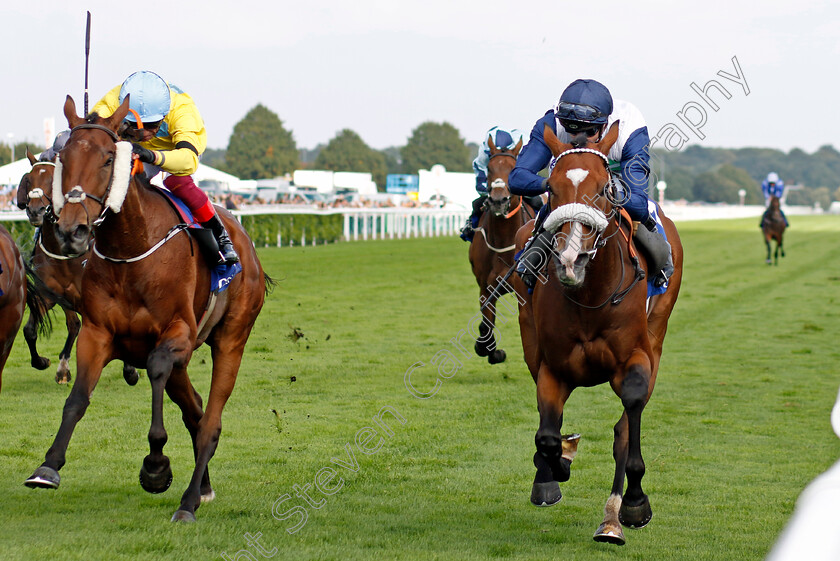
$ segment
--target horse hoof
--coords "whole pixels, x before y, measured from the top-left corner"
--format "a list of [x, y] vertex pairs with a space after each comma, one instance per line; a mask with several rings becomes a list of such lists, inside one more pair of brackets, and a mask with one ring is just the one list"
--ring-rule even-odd
[[31, 360], [31, 366], [38, 370], [45, 370], [50, 366], [51, 362], [48, 358], [44, 357], [38, 357]]
[[27, 487], [33, 488], [56, 489], [60, 486], [60, 477], [57, 471], [51, 468], [42, 465], [38, 468], [35, 471], [24, 483]]
[[171, 485], [173, 478], [170, 464], [168, 458], [165, 458], [165, 467], [160, 473], [152, 473], [147, 470], [145, 460], [141, 468], [139, 478], [141, 486], [145, 491], [154, 494], [158, 494], [166, 491]]
[[486, 346], [476, 341], [474, 348], [475, 351], [478, 357], [486, 357], [490, 354], [491, 350], [488, 350]]
[[502, 350], [498, 349], [491, 352], [488, 356], [488, 362], [491, 364], [496, 364], [504, 362], [506, 359], [506, 353]]
[[608, 543], [616, 545], [624, 545], [626, 542], [623, 532], [620, 526], [604, 522], [599, 527], [593, 537], [594, 540], [598, 542]]
[[559, 484], [555, 481], [541, 483], [535, 482], [533, 483], [530, 501], [534, 506], [541, 507], [548, 507], [557, 504], [562, 499], [562, 495]]
[[646, 495], [643, 502], [636, 506], [630, 506], [626, 501], [623, 501], [619, 511], [619, 520], [624, 526], [632, 528], [641, 528], [647, 525], [650, 521], [652, 517], [652, 511], [648, 497]]
[[130, 387], [136, 385], [139, 379], [139, 374], [135, 368], [126, 366], [123, 371], [123, 376], [126, 382]]
[[173, 515], [170, 522], [196, 522], [196, 518], [194, 513], [184, 510], [177, 510]]
[[67, 384], [71, 381], [72, 377], [70, 372], [57, 372], [55, 378], [56, 383], [63, 385]]

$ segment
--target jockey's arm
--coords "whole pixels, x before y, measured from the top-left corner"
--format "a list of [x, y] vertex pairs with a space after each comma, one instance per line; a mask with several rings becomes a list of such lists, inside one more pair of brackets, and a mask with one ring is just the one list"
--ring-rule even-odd
[[206, 148], [206, 132], [203, 121], [197, 109], [193, 103], [187, 103], [174, 107], [165, 120], [168, 128], [168, 137], [156, 137], [147, 142], [141, 143], [155, 154], [155, 164], [168, 173], [181, 176], [192, 175], [197, 169], [200, 156]]
[[487, 179], [486, 172], [489, 159], [483, 152], [484, 151], [479, 147], [479, 154], [473, 162], [473, 169], [476, 176], [476, 185], [475, 187], [477, 192], [483, 194], [487, 193], [487, 187], [486, 183]]
[[554, 131], [554, 111], [548, 111], [544, 117], [537, 121], [532, 130], [529, 141], [522, 149], [517, 159], [516, 167], [509, 174], [510, 192], [517, 195], [534, 196], [542, 195], [546, 190], [545, 179], [537, 174], [547, 167], [553, 155], [543, 139], [545, 125], [547, 124]]
[[621, 178], [630, 191], [629, 199], [623, 205], [632, 219], [643, 223], [647, 221], [649, 216], [647, 191], [650, 175], [649, 155], [648, 151], [650, 144], [647, 128], [643, 127], [632, 132], [622, 149], [620, 167], [620, 174]]

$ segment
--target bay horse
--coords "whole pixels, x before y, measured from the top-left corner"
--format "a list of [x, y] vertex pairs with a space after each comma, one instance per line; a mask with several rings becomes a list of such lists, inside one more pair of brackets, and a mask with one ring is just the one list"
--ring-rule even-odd
[[505, 350], [498, 349], [494, 334], [496, 315], [496, 303], [499, 298], [510, 291], [508, 283], [499, 281], [511, 267], [514, 261], [515, 239], [516, 233], [523, 224], [534, 217], [534, 213], [520, 196], [511, 194], [508, 184], [509, 173], [515, 166], [517, 157], [523, 145], [522, 139], [511, 149], [496, 147], [492, 135], [487, 138], [490, 153], [487, 169], [488, 196], [485, 201], [482, 215], [469, 250], [469, 259], [480, 290], [479, 302], [481, 306], [482, 322], [479, 327], [480, 336], [475, 343], [475, 351], [478, 356], [487, 357], [489, 364], [502, 363], [506, 358]]
[[[29, 263], [40, 284], [40, 291], [46, 303], [47, 311], [58, 304], [64, 312], [67, 335], [64, 346], [60, 352], [55, 381], [60, 384], [69, 383], [72, 377], [70, 370], [70, 355], [81, 325], [77, 312], [81, 305], [81, 281], [84, 265], [90, 255], [89, 251], [79, 255], [71, 256], [62, 255], [54, 221], [47, 210], [50, 206], [55, 163], [51, 161], [38, 161], [27, 147], [26, 154], [33, 168], [22, 178], [17, 191], [17, 206], [25, 210], [30, 224], [38, 229]], [[30, 313], [29, 318], [24, 327], [23, 333], [29, 349], [31, 366], [39, 370], [44, 370], [52, 364], [47, 357], [40, 356], [37, 350], [37, 339], [39, 331], [37, 323], [38, 315]], [[125, 362], [122, 373], [127, 383], [135, 385], [139, 377], [135, 368]]]
[[[68, 95], [63, 109], [72, 132], [58, 159], [52, 204], [58, 217], [56, 232], [65, 255], [85, 253], [95, 237], [82, 280], [82, 325], [77, 342], [77, 378], [65, 403], [60, 427], [42, 465], [25, 481], [26, 486], [56, 489], [61, 481], [57, 471], [64, 465], [71, 434], [88, 407], [90, 397], [105, 365], [115, 358], [147, 370], [152, 389], [152, 418], [148, 438], [151, 451], [142, 462], [139, 479], [144, 490], [154, 493], [166, 491], [173, 480], [169, 459], [162, 451], [167, 439], [162, 410], [164, 390], [182, 411], [182, 418], [192, 438], [195, 462], [192, 476], [171, 521], [194, 521], [198, 505], [215, 497], [209, 478], [208, 463], [216, 450], [221, 431], [221, 412], [233, 389], [248, 336], [274, 281], [265, 274], [245, 230], [229, 212], [216, 208], [241, 259], [242, 270], [221, 292], [211, 292], [211, 269], [167, 200], [143, 176], [130, 173], [132, 144], [120, 141], [117, 132], [130, 107], [128, 95], [111, 117], [103, 118], [93, 112], [85, 118], [77, 116], [74, 100]], [[206, 410], [186, 371], [194, 349], [205, 342], [211, 347], [212, 375]]]
[[[766, 262], [769, 266], [773, 264], [778, 265], [779, 256], [784, 257], [783, 237], [786, 227], [784, 219], [781, 213], [779, 198], [775, 195], [770, 198], [768, 208], [764, 214], [762, 222], [762, 231], [766, 247]], [[774, 240], [776, 244], [773, 259], [771, 262], [771, 240]]]
[[[621, 526], [642, 527], [649, 522], [653, 511], [640, 483], [645, 472], [640, 440], [641, 415], [654, 387], [668, 321], [676, 301], [681, 282], [683, 254], [680, 239], [673, 222], [660, 214], [672, 249], [675, 270], [664, 294], [652, 297], [646, 309], [647, 286], [641, 279], [649, 273], [644, 255], [637, 253], [629, 232], [630, 218], [620, 210], [617, 190], [607, 168], [609, 149], [617, 141], [619, 122], [614, 124], [599, 143], [582, 141], [571, 144], [561, 143], [549, 127], [544, 128], [544, 139], [553, 156], [553, 168], [549, 177], [551, 212], [543, 224], [557, 245], [540, 266], [547, 269], [529, 298], [521, 277], [514, 278], [514, 288], [520, 296], [519, 322], [525, 361], [536, 383], [539, 424], [535, 437], [534, 463], [537, 470], [532, 489], [531, 502], [546, 507], [560, 500], [559, 482], [568, 480], [577, 442], [567, 450], [567, 438], [560, 435], [565, 403], [574, 389], [608, 383], [620, 399], [624, 410], [614, 429], [613, 451], [615, 472], [604, 518], [594, 536], [594, 540], [623, 545], [626, 541]], [[534, 223], [529, 223], [517, 233], [517, 248], [522, 248], [531, 234]], [[625, 474], [628, 488], [624, 493]]]
[[33, 310], [32, 315], [36, 325], [40, 325], [44, 318], [43, 302], [37, 299], [37, 293], [27, 273], [21, 254], [14, 240], [4, 226], [0, 225], [0, 387], [2, 383], [2, 373], [12, 348], [23, 318], [25, 305], [30, 304]]

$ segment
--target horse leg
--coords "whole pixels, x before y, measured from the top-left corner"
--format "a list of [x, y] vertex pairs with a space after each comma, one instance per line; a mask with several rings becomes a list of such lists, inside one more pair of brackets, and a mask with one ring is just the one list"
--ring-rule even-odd
[[497, 289], [488, 290], [486, 286], [482, 288], [482, 294], [480, 300], [480, 304], [484, 307], [482, 311], [482, 322], [479, 328], [480, 337], [476, 341], [475, 346], [475, 350], [478, 356], [487, 357], [490, 364], [497, 364], [505, 361], [506, 357], [506, 353], [497, 347], [494, 335], [496, 316], [496, 305], [501, 295]]
[[81, 322], [76, 312], [70, 308], [62, 307], [65, 314], [65, 321], [67, 329], [67, 336], [64, 346], [59, 355], [59, 365], [55, 377], [55, 381], [60, 384], [66, 384], [70, 382], [71, 378], [71, 374], [69, 366], [69, 361], [72, 348], [80, 331]]
[[172, 521], [195, 521], [195, 511], [201, 504], [201, 486], [206, 476], [208, 464], [215, 452], [221, 432], [221, 415], [225, 405], [233, 390], [247, 339], [253, 324], [244, 325], [232, 322], [223, 327], [223, 332], [215, 332], [212, 347], [213, 370], [211, 386], [206, 409], [198, 424], [198, 429], [195, 441], [196, 461], [194, 471], [188, 486], [181, 498], [179, 509], [173, 514]]
[[614, 427], [613, 455], [616, 467], [611, 492], [604, 509], [604, 518], [593, 537], [595, 541], [610, 543], [623, 546], [626, 542], [619, 517], [619, 512], [622, 502], [622, 494], [624, 486], [628, 443], [628, 419], [625, 411]]
[[[45, 370], [51, 363], [47, 357], [40, 356], [37, 350], [37, 332], [36, 317], [30, 308], [30, 315], [23, 329], [24, 338], [28, 346], [31, 360], [31, 366], [38, 370]], [[44, 312], [44, 316], [54, 304], [50, 303]]]
[[622, 524], [634, 528], [644, 527], [650, 520], [652, 513], [648, 497], [642, 490], [641, 482], [646, 470], [641, 451], [641, 419], [642, 413], [652, 391], [654, 379], [648, 357], [640, 352], [631, 361], [621, 385], [621, 398], [627, 417], [627, 458], [626, 467], [627, 489], [623, 497], [619, 514]]
[[191, 355], [190, 332], [189, 326], [183, 321], [174, 322], [161, 336], [159, 345], [152, 350], [147, 359], [147, 372], [152, 388], [152, 419], [148, 437], [151, 452], [144, 458], [140, 472], [140, 482], [143, 489], [151, 493], [162, 493], [168, 489], [172, 481], [172, 473], [169, 459], [162, 451], [168, 439], [163, 420], [163, 394], [174, 366], [184, 367], [188, 362]]
[[[202, 399], [192, 385], [187, 372], [185, 368], [174, 367], [165, 389], [171, 400], [178, 405], [182, 412], [182, 419], [191, 437], [194, 450], [194, 459], [197, 458], [198, 451], [196, 441], [199, 423], [203, 415]], [[201, 502], [210, 502], [216, 497], [210, 483], [209, 472], [206, 468], [201, 483]]]
[[558, 502], [562, 497], [558, 483], [569, 480], [571, 461], [574, 455], [564, 454], [563, 445], [563, 438], [560, 431], [562, 423], [563, 407], [571, 392], [569, 386], [558, 380], [545, 364], [541, 364], [537, 378], [537, 399], [540, 418], [539, 428], [535, 436], [536, 453], [534, 457], [534, 464], [537, 470], [532, 488], [531, 499], [532, 504], [549, 506]]
[[123, 375], [124, 379], [129, 386], [133, 386], [136, 385], [139, 379], [139, 374], [135, 368], [135, 367], [127, 363], [123, 363]]
[[82, 418], [89, 404], [89, 398], [101, 375], [102, 370], [109, 359], [112, 350], [110, 344], [111, 340], [109, 333], [90, 327], [81, 332], [77, 348], [77, 378], [64, 405], [60, 427], [52, 445], [47, 452], [43, 463], [24, 484], [33, 488], [58, 488], [60, 482], [59, 471], [66, 461], [66, 451], [75, 426]]
[[766, 264], [770, 265], [772, 264], [771, 257], [771, 248], [770, 241], [768, 237], [765, 237], [766, 253]]

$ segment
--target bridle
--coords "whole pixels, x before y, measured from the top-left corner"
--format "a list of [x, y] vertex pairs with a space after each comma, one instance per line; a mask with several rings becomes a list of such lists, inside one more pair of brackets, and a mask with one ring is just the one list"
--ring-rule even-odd
[[[560, 159], [567, 155], [577, 153], [588, 153], [598, 155], [603, 162], [609, 179], [600, 190], [599, 196], [604, 196], [613, 207], [610, 218], [598, 208], [590, 204], [582, 203], [570, 203], [557, 207], [544, 221], [543, 228], [553, 234], [566, 222], [579, 222], [591, 227], [597, 234], [591, 250], [582, 253], [587, 254], [590, 261], [595, 258], [598, 249], [604, 247], [609, 239], [622, 231], [622, 218], [625, 216], [632, 229], [632, 222], [622, 207], [630, 193], [625, 191], [625, 198], [619, 199], [618, 191], [612, 174], [609, 170], [609, 159], [600, 151], [588, 148], [572, 148], [559, 154], [551, 160], [549, 176]], [[583, 304], [570, 297], [568, 292], [564, 291], [565, 297], [574, 304], [587, 309], [599, 309], [610, 303], [619, 304], [635, 285], [646, 276], [639, 263], [638, 258], [630, 245], [630, 237], [626, 235], [630, 255], [635, 271], [634, 280], [627, 288], [620, 290], [625, 278], [625, 262], [622, 244], [618, 243], [621, 268], [621, 275], [618, 283], [612, 293], [600, 304], [593, 306]], [[604, 236], [606, 229], [614, 218], [617, 227], [611, 234]]]
[[[512, 197], [508, 189], [508, 195], [499, 200], [492, 200], [489, 196], [489, 192], [494, 188], [497, 181], [504, 181], [497, 179], [490, 184], [488, 192], [488, 197], [484, 204], [487, 209], [493, 211], [496, 216], [503, 216], [506, 220], [515, 215], [520, 209], [522, 205], [522, 200], [520, 196], [519, 204], [512, 210], [510, 210], [510, 201]], [[517, 156], [509, 152], [501, 151], [490, 155], [488, 162], [494, 158], [503, 156], [512, 158], [516, 160]], [[492, 209], [497, 205], [499, 209], [497, 212]], [[505, 183], [498, 187], [507, 187]]]

